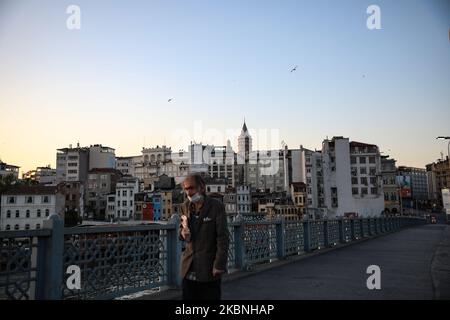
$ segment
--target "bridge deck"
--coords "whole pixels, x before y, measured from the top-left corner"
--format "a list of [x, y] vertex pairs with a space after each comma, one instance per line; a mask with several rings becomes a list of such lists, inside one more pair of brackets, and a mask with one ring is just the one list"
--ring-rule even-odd
[[[334, 250], [296, 262], [261, 272], [245, 278], [223, 284], [223, 299], [359, 299], [441, 299], [450, 297], [450, 261], [449, 257], [450, 241], [450, 227], [442, 224], [409, 228], [384, 236]], [[381, 269], [381, 290], [367, 290], [366, 281], [369, 276], [365, 270], [370, 265], [378, 265]]]

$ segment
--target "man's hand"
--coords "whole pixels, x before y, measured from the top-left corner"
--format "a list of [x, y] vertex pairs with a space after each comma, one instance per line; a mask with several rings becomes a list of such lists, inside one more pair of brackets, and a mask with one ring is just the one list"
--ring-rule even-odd
[[215, 277], [225, 272], [225, 270], [220, 270], [215, 268], [214, 267], [212, 272], [214, 277]]
[[181, 236], [187, 241], [190, 241], [190, 237], [191, 235], [190, 230], [188, 226], [187, 217], [183, 215], [184, 216], [181, 216], [182, 221], [181, 225], [182, 224]]

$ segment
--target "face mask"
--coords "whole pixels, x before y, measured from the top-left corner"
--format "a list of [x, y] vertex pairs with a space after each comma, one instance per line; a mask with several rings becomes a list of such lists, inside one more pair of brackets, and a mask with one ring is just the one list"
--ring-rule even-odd
[[194, 203], [198, 202], [202, 200], [203, 200], [203, 195], [199, 194], [201, 193], [197, 193], [192, 196], [193, 197], [188, 196], [189, 201], [190, 201]]

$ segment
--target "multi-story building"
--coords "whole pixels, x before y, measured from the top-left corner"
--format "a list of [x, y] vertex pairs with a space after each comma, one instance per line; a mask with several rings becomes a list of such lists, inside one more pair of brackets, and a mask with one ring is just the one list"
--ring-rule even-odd
[[56, 186], [49, 186], [35, 185], [31, 186], [25, 185], [17, 185], [1, 195], [1, 204], [2, 202], [0, 221], [0, 230], [20, 230], [39, 229], [43, 227], [43, 221], [53, 214], [60, 215], [64, 220], [64, 199], [63, 195], [59, 194]]
[[399, 187], [397, 183], [397, 178], [398, 174], [396, 166], [396, 160], [388, 157], [390, 156], [381, 156], [381, 171], [382, 177], [384, 198], [385, 210], [386, 214], [393, 213], [400, 213], [400, 202], [399, 195], [400, 197]]
[[116, 190], [116, 182], [122, 177], [122, 173], [116, 169], [108, 168], [97, 168], [95, 169], [91, 169], [88, 174], [87, 193], [87, 206], [86, 210], [88, 213], [90, 218], [97, 220], [104, 220], [106, 216], [107, 200], [107, 195]]
[[72, 148], [72, 145], [69, 145], [69, 148], [62, 148], [57, 150], [56, 169], [56, 179], [57, 183], [66, 182], [79, 181], [83, 183], [87, 181], [87, 177], [89, 168], [89, 148], [80, 147], [78, 143], [76, 148]]
[[115, 169], [116, 165], [115, 149], [109, 147], [103, 146], [100, 144], [96, 144], [89, 147], [89, 170], [97, 168], [106, 168]]
[[16, 180], [18, 179], [19, 175], [19, 171], [20, 167], [18, 166], [13, 165], [5, 163], [0, 160], [0, 177], [5, 177], [9, 175], [11, 175]]
[[89, 218], [84, 209], [85, 197], [85, 187], [81, 182], [77, 181], [73, 181], [71, 182], [63, 182], [57, 185], [58, 193], [64, 197], [65, 201], [65, 205], [64, 212], [68, 212], [70, 211], [78, 213], [79, 217], [83, 219]]
[[38, 167], [34, 170], [31, 170], [27, 172], [22, 174], [22, 179], [31, 181], [36, 182], [40, 184], [47, 185], [56, 185], [56, 169], [52, 169], [49, 164], [47, 167]]
[[225, 193], [223, 198], [223, 202], [225, 209], [225, 213], [228, 214], [234, 214], [238, 212], [237, 209], [237, 196], [236, 189], [234, 188], [228, 188]]
[[307, 187], [305, 183], [301, 182], [292, 182], [290, 186], [290, 194], [292, 201], [294, 205], [295, 206], [299, 208], [305, 208], [307, 207], [307, 203], [306, 198], [307, 200], [307, 194], [306, 189]]
[[126, 175], [135, 176], [135, 167], [140, 165], [142, 162], [142, 156], [129, 156], [127, 157], [116, 157], [116, 169], [120, 171], [123, 175]]
[[236, 205], [237, 213], [243, 214], [247, 214], [252, 212], [252, 198], [251, 187], [247, 185], [241, 185], [236, 187]]
[[433, 205], [442, 207], [442, 189], [450, 188], [450, 162], [448, 156], [445, 160], [443, 159], [437, 161], [426, 166], [428, 181], [428, 189], [429, 197], [433, 204]]
[[106, 214], [105, 220], [110, 221], [114, 221], [116, 218], [116, 193], [114, 192], [112, 192], [106, 195], [106, 211], [105, 216]]
[[410, 191], [410, 197], [404, 197], [401, 202], [403, 209], [420, 209], [424, 208], [428, 200], [428, 185], [426, 169], [424, 168], [419, 168], [403, 166], [398, 166], [398, 176], [403, 177], [409, 177], [411, 193]]
[[116, 203], [115, 210], [115, 218], [119, 220], [133, 220], [135, 207], [134, 206], [134, 194], [139, 193], [139, 182], [137, 178], [129, 176], [124, 176], [117, 181], [116, 188], [116, 194], [115, 199]]
[[328, 209], [328, 217], [352, 215], [366, 216], [379, 215], [384, 211], [384, 200], [381, 177], [381, 161], [379, 149], [376, 145], [357, 142], [350, 142], [348, 138], [338, 137], [334, 137], [330, 140], [324, 140], [322, 151], [325, 205]]
[[325, 208], [324, 195], [323, 175], [322, 170], [322, 153], [319, 151], [315, 151], [307, 149], [300, 145], [300, 149], [289, 150], [290, 154], [289, 161], [289, 179], [290, 183], [295, 183], [300, 182], [305, 184], [307, 193], [306, 200], [306, 206], [311, 209]]

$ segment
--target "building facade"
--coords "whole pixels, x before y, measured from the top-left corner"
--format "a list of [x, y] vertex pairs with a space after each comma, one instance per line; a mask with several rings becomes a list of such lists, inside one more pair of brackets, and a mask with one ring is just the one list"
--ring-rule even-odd
[[24, 230], [39, 229], [43, 227], [43, 223], [50, 215], [55, 214], [59, 215], [64, 220], [64, 198], [61, 194], [57, 193], [57, 187], [53, 186], [46, 186], [36, 185], [32, 186], [20, 185], [12, 188], [0, 196], [2, 201], [0, 227], [0, 231], [17, 230]]
[[115, 219], [122, 220], [133, 220], [135, 216], [134, 195], [139, 192], [139, 182], [137, 178], [125, 176], [121, 178], [117, 181], [116, 188], [116, 194], [115, 199], [116, 203], [115, 208]]
[[325, 205], [328, 210], [327, 216], [332, 217], [336, 217], [353, 215], [362, 216], [379, 216], [384, 210], [384, 198], [381, 177], [381, 161], [379, 149], [376, 145], [357, 142], [350, 142], [348, 138], [338, 137], [334, 137], [330, 140], [324, 140], [322, 151]]
[[385, 209], [385, 213], [388, 214], [392, 213], [395, 214], [401, 212], [399, 195], [400, 197], [399, 187], [397, 184], [397, 178], [398, 174], [396, 166], [396, 159], [390, 159], [389, 156], [381, 156], [381, 168], [383, 187], [384, 199]]

